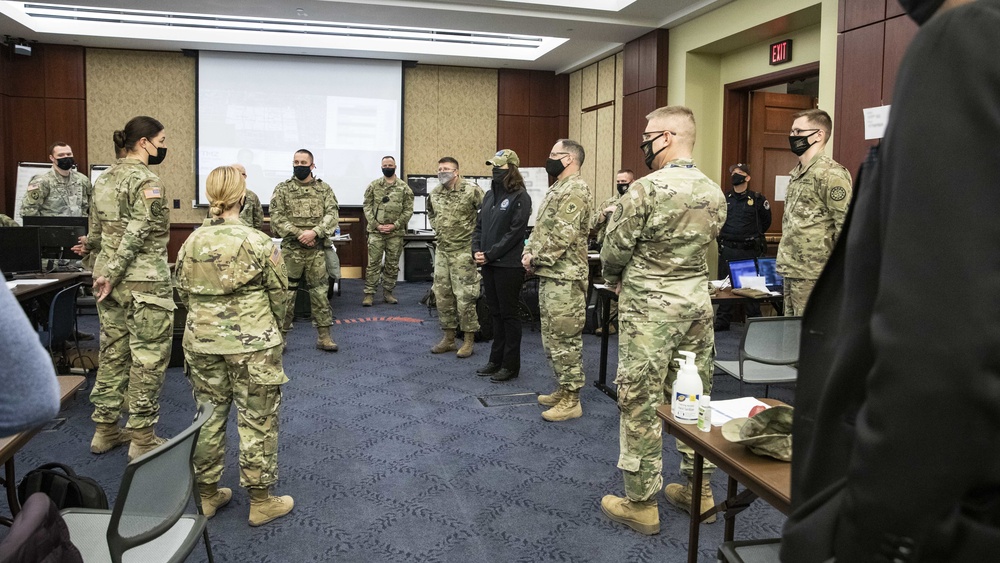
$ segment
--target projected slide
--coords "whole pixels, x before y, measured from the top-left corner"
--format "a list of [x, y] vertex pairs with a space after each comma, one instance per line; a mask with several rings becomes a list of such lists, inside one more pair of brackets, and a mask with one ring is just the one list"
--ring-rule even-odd
[[341, 205], [362, 205], [365, 188], [371, 180], [381, 176], [380, 161], [383, 156], [392, 155], [399, 159], [401, 136], [402, 67], [400, 61], [385, 61], [236, 53], [203, 52], [198, 55], [198, 203], [208, 204], [204, 180], [212, 169], [223, 164], [240, 163], [247, 169], [249, 186], [266, 206], [276, 185], [292, 176], [292, 159], [295, 151], [303, 147], [313, 152], [316, 166], [314, 174], [332, 186]]

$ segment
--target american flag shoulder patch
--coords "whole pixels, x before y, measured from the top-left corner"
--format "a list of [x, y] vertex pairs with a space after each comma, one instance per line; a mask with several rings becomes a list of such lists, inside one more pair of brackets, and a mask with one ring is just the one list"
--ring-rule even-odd
[[161, 198], [161, 189], [157, 187], [154, 188], [149, 188], [144, 190], [144, 195], [146, 199]]
[[278, 264], [281, 258], [281, 253], [280, 249], [277, 245], [273, 245], [272, 251], [270, 255], [270, 259], [273, 264], [276, 265]]

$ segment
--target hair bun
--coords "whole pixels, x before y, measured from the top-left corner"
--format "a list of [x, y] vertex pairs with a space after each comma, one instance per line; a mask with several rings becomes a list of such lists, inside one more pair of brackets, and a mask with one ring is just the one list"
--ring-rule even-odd
[[113, 133], [113, 142], [117, 148], [125, 148], [125, 135], [124, 131], [120, 130], [115, 130]]

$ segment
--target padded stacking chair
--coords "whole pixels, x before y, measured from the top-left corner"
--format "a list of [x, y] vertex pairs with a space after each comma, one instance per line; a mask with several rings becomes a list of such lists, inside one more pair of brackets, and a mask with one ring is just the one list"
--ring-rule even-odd
[[726, 542], [719, 548], [717, 558], [720, 563], [780, 563], [779, 555], [780, 545], [780, 539], [766, 539], [768, 540], [734, 541]]
[[715, 361], [715, 367], [739, 380], [741, 397], [744, 383], [765, 384], [765, 398], [768, 394], [769, 386], [775, 384], [794, 384], [797, 378], [797, 369], [795, 365], [798, 361], [802, 317], [758, 317], [748, 318], [741, 341], [738, 360], [726, 361]]

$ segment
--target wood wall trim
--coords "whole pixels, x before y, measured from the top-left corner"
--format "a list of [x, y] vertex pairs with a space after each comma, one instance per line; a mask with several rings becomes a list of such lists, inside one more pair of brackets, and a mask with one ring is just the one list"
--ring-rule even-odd
[[615, 105], [614, 100], [609, 101], [590, 106], [582, 109], [580, 113], [585, 113], [598, 110], [607, 107]]

